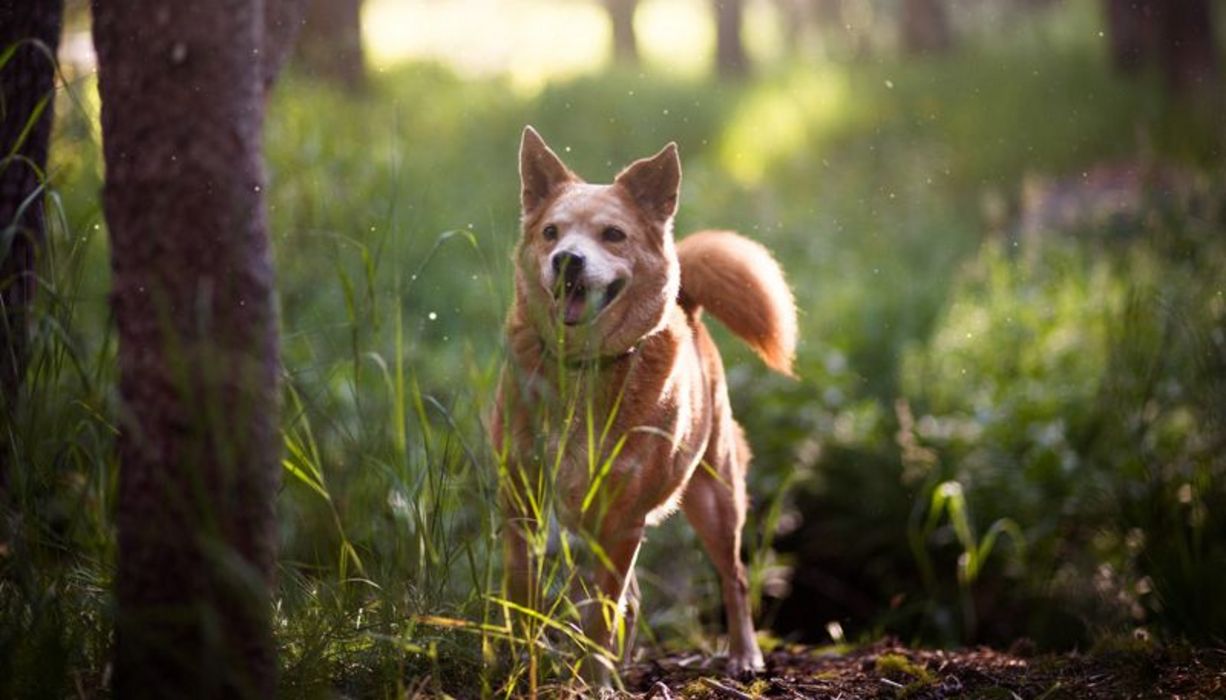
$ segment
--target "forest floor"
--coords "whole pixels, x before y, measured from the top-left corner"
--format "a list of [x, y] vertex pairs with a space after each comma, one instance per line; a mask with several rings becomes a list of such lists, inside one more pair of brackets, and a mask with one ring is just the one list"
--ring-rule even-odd
[[631, 667], [623, 678], [632, 697], [645, 700], [688, 699], [747, 699], [766, 698], [809, 699], [898, 698], [929, 700], [949, 698], [1020, 699], [1226, 698], [1226, 648], [1144, 647], [1087, 654], [1030, 654], [1023, 643], [1007, 653], [986, 648], [954, 650], [918, 650], [888, 639], [844, 653], [794, 645], [777, 649], [766, 655], [767, 672], [752, 681], [743, 682], [722, 676], [714, 665], [698, 654], [679, 654], [647, 660]]

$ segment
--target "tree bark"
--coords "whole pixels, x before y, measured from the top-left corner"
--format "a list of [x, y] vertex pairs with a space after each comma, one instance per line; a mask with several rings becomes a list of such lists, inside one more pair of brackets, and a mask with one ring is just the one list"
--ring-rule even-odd
[[952, 47], [952, 37], [947, 13], [943, 0], [903, 0], [901, 24], [904, 50], [908, 53], [918, 55], [943, 53]]
[[775, 0], [774, 5], [777, 12], [780, 31], [786, 53], [790, 57], [799, 56], [802, 52], [807, 30], [815, 23], [820, 11], [829, 11], [831, 4], [837, 8], [837, 3], [820, 3], [823, 7], [816, 7], [819, 3], [815, 3], [808, 0]]
[[1106, 0], [1105, 9], [1112, 61], [1118, 71], [1129, 76], [1136, 76], [1148, 65], [1157, 65], [1168, 88], [1176, 94], [1190, 94], [1201, 88], [1211, 87], [1218, 74], [1218, 61], [1214, 42], [1212, 8], [1208, 0]]
[[[37, 2], [4, 3], [0, 8], [0, 52], [14, 46], [18, 47], [0, 70], [0, 427], [8, 424], [27, 367], [28, 310], [35, 292], [35, 261], [45, 236], [43, 197], [40, 192], [47, 159], [54, 103], [55, 56], [61, 31], [62, 0], [41, 0]], [[12, 451], [4, 444], [7, 439], [0, 434], [0, 485], [4, 481]]]
[[261, 149], [265, 94], [289, 33], [264, 24], [272, 3], [294, 0], [216, 0], [206, 3], [167, 3], [160, 0], [94, 1], [93, 6], [106, 177], [102, 202], [111, 240], [112, 303], [119, 334], [120, 395], [117, 602], [114, 690], [116, 697], [271, 697], [276, 692], [276, 660], [269, 613], [277, 537], [274, 500], [280, 473], [278, 423], [279, 372], [277, 322], [263, 195], [265, 178]]
[[716, 27], [716, 66], [718, 75], [724, 78], [737, 78], [749, 74], [750, 62], [742, 39], [743, 11], [744, 0], [712, 0], [715, 13]]
[[307, 73], [351, 90], [361, 90], [368, 86], [360, 18], [362, 0], [307, 0], [306, 15], [296, 47], [296, 62]]
[[634, 17], [640, 0], [604, 0], [604, 4], [610, 19], [612, 34], [612, 50], [614, 62], [619, 65], [634, 67], [640, 65], [640, 58], [636, 34], [634, 26]]
[[1163, 3], [1162, 24], [1162, 43], [1159, 50], [1165, 80], [1174, 93], [1181, 94], [1190, 94], [1201, 88], [1210, 87], [1217, 75], [1217, 62], [1214, 43], [1214, 25], [1209, 0], [1167, 0]]
[[1154, 3], [1149, 0], [1105, 0], [1105, 10], [1112, 61], [1117, 71], [1129, 75], [1134, 75], [1140, 72], [1156, 44]]

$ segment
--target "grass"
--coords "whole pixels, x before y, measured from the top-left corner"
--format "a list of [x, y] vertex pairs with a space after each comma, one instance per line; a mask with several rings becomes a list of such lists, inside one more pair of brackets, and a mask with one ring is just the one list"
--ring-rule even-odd
[[[285, 396], [280, 585], [276, 613], [286, 695], [365, 695], [422, 691], [503, 696], [569, 676], [582, 643], [569, 630], [570, 542], [537, 532], [538, 552], [565, 550], [540, 577], [553, 606], [545, 616], [510, 614], [500, 590], [497, 456], [486, 446], [484, 424], [502, 360], [500, 326], [510, 295], [510, 249], [517, 235], [516, 147], [523, 124], [532, 123], [579, 173], [598, 182], [673, 139], [681, 145], [684, 179], [678, 232], [713, 226], [738, 228], [776, 250], [793, 282], [801, 311], [800, 382], [773, 377], [720, 329], [734, 402], [757, 453], [750, 486], [756, 502], [747, 536], [754, 594], [767, 621], [787, 622], [786, 594], [821, 566], [839, 584], [873, 592], [870, 610], [832, 595], [811, 628], [839, 618], [855, 638], [886, 630], [939, 642], [966, 639], [966, 607], [982, 616], [1006, 589], [1023, 592], [1037, 620], [1075, 598], [1089, 626], [1137, 622], [1069, 583], [1107, 563], [1148, 622], [1219, 634], [1221, 607], [1196, 596], [1219, 560], [1221, 460], [1205, 447], [1217, 433], [1207, 393], [1159, 387], [1158, 416], [1145, 414], [1140, 438], [1112, 407], [1148, 405], [1121, 378], [1150, 376], [1209, 391], [1218, 368], [1197, 352], [1222, 323], [1220, 219], [1184, 207], [1124, 241], [1099, 237], [1045, 244], [1029, 263], [987, 232], [1027, 178], [1166, 148], [1179, 117], [1151, 87], [1111, 77], [1092, 13], [1075, 4], [1002, 41], [969, 44], [948, 59], [775, 64], [752, 82], [725, 85], [696, 77], [605, 72], [523, 87], [498, 77], [462, 79], [436, 64], [411, 63], [384, 69], [365, 98], [343, 95], [292, 74], [276, 90], [267, 123], [268, 197], [282, 319]], [[82, 79], [60, 108], [53, 151], [50, 242], [42, 263], [33, 363], [13, 433], [21, 464], [6, 497], [0, 571], [0, 695], [101, 686], [110, 643], [116, 379], [93, 85]], [[652, 532], [639, 560], [644, 635], [664, 647], [713, 651], [719, 616], [719, 585], [689, 528], [677, 517]], [[1029, 573], [999, 554], [972, 524], [1016, 522], [1027, 545]], [[915, 408], [913, 448], [931, 451], [930, 471], [908, 481], [895, 408], [900, 396]], [[979, 619], [979, 635], [1012, 634], [1025, 620], [1007, 620]], [[1170, 152], [1208, 152], [1193, 129]], [[938, 483], [958, 483], [961, 500], [935, 503]], [[1133, 529], [1181, 545], [1137, 548]], [[1135, 587], [1145, 577], [1165, 598], [1157, 607]], [[1067, 454], [1094, 469], [1061, 471]], [[1220, 162], [1204, 177], [1221, 185]]]

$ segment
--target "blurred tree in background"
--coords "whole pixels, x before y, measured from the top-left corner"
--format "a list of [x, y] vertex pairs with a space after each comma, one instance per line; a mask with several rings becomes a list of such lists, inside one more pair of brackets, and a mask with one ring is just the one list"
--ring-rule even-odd
[[368, 81], [365, 51], [362, 37], [361, 16], [363, 0], [305, 0], [307, 8], [295, 46], [297, 65], [304, 73], [335, 83], [347, 89], [358, 91], [366, 89]]
[[1215, 25], [1209, 0], [1105, 0], [1113, 63], [1117, 69], [1126, 75], [1135, 75], [1148, 65], [1157, 66], [1170, 89], [1180, 95], [1213, 89], [1219, 73], [1217, 52], [1214, 35]]
[[614, 62], [631, 67], [638, 66], [640, 59], [637, 37], [634, 25], [634, 18], [640, 0], [604, 0], [604, 5], [608, 15], [611, 27], [611, 49]]
[[904, 47], [909, 53], [919, 54], [940, 53], [949, 49], [953, 41], [947, 12], [942, 0], [903, 0], [901, 9], [902, 41]]
[[750, 70], [750, 60], [743, 42], [743, 28], [744, 0], [711, 0], [714, 11], [716, 30], [716, 40], [715, 63], [717, 73], [723, 78], [738, 78], [746, 76]]

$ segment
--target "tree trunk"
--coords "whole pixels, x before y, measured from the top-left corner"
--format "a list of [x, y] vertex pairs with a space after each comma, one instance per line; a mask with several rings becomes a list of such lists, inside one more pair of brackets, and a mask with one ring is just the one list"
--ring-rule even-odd
[[1105, 11], [1107, 22], [1108, 36], [1113, 64], [1118, 71], [1127, 75], [1135, 75], [1140, 72], [1156, 44], [1154, 3], [1149, 0], [1105, 0]]
[[1113, 64], [1120, 73], [1132, 76], [1139, 74], [1147, 65], [1158, 65], [1168, 88], [1178, 94], [1190, 94], [1200, 88], [1211, 87], [1218, 74], [1217, 56], [1214, 42], [1212, 8], [1208, 0], [1106, 0], [1105, 10]]
[[288, 32], [265, 31], [265, 6], [294, 0], [218, 0], [206, 3], [167, 3], [160, 0], [95, 1], [93, 5], [106, 180], [102, 199], [111, 242], [112, 301], [119, 337], [120, 394], [117, 601], [114, 689], [116, 697], [271, 697], [276, 691], [276, 663], [269, 607], [277, 538], [274, 501], [279, 475], [277, 323], [263, 197], [265, 182], [261, 145], [266, 88]]
[[0, 485], [4, 482], [11, 453], [4, 436], [27, 367], [28, 309], [36, 289], [34, 264], [45, 235], [43, 198], [40, 190], [46, 165], [54, 102], [55, 53], [58, 45], [62, 18], [62, 0], [41, 0], [37, 2], [4, 3], [0, 8], [0, 52], [15, 45], [19, 46], [0, 70]]
[[713, 0], [716, 23], [716, 63], [717, 73], [723, 78], [738, 78], [748, 74], [750, 65], [742, 37], [743, 13], [744, 0]]
[[630, 66], [638, 66], [640, 62], [637, 40], [634, 25], [634, 18], [639, 0], [605, 0], [604, 3], [609, 16], [612, 32], [612, 49], [614, 61], [617, 65]]
[[901, 22], [903, 45], [905, 52], [917, 55], [942, 53], [952, 47], [952, 37], [947, 12], [942, 0], [903, 0]]
[[1190, 94], [1199, 89], [1213, 87], [1213, 82], [1217, 75], [1217, 63], [1214, 44], [1214, 25], [1209, 0], [1166, 0], [1163, 4], [1162, 29], [1163, 33], [1160, 54], [1164, 77], [1171, 90], [1178, 94]]
[[[812, 34], [821, 27], [826, 15], [832, 12], [841, 12], [841, 2], [826, 0], [774, 0], [781, 35], [786, 55], [790, 57], [801, 56], [806, 49], [806, 43]], [[836, 23], [842, 30], [842, 26], [836, 19]]]
[[297, 64], [309, 75], [315, 76], [352, 90], [362, 90], [367, 86], [367, 78], [360, 18], [362, 0], [307, 0], [307, 10], [301, 33], [295, 48]]

